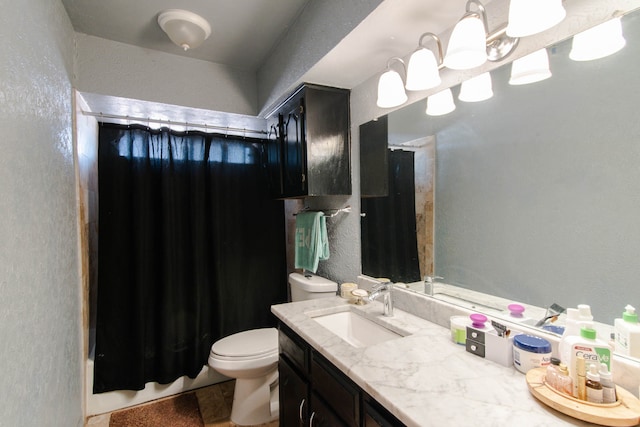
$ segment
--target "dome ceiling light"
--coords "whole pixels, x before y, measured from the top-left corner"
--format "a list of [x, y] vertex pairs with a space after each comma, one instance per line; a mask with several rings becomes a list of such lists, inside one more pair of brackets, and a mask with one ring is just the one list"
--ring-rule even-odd
[[208, 22], [200, 16], [192, 12], [178, 9], [169, 9], [162, 12], [158, 15], [158, 24], [171, 40], [174, 43], [182, 48], [186, 51], [197, 47], [203, 43], [211, 34], [211, 28]]

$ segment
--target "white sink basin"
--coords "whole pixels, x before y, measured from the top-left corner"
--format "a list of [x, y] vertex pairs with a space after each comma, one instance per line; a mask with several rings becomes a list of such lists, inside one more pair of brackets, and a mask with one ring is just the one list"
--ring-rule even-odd
[[356, 313], [351, 311], [342, 311], [340, 312], [312, 317], [315, 321], [341, 338], [353, 346], [359, 348], [364, 347], [390, 340], [400, 338], [403, 336]]

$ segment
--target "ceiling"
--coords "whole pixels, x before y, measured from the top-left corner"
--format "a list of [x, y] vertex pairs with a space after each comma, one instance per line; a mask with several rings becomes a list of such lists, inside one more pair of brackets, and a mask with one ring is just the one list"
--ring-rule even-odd
[[[258, 70], [268, 56], [304, 9], [309, 0], [183, 0], [179, 2], [171, 0], [62, 0], [75, 31], [119, 42], [249, 70]], [[405, 56], [415, 49], [419, 36], [427, 30], [438, 34], [455, 24], [464, 12], [466, 0], [385, 0], [312, 70], [316, 80], [339, 87], [352, 88], [384, 69], [387, 60], [393, 56]], [[181, 8], [199, 14], [211, 24], [212, 34], [200, 47], [186, 52], [172, 43], [156, 23], [159, 12], [171, 8]], [[327, 22], [327, 31], [331, 31], [331, 23]]]
[[[78, 32], [132, 45], [251, 70], [257, 69], [271, 49], [280, 39], [302, 11], [308, 0], [143, 0], [62, 0], [74, 28]], [[158, 25], [157, 18], [161, 11], [173, 8], [189, 10], [205, 18], [211, 26], [212, 30], [211, 36], [200, 47], [186, 52], [172, 43]]]

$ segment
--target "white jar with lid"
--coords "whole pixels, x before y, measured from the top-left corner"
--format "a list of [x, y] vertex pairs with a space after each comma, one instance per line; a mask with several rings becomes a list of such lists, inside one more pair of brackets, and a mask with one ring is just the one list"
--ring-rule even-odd
[[525, 373], [531, 369], [535, 368], [549, 366], [552, 352], [551, 344], [545, 339], [527, 334], [519, 334], [514, 337], [513, 342], [513, 349], [514, 367], [520, 372]]

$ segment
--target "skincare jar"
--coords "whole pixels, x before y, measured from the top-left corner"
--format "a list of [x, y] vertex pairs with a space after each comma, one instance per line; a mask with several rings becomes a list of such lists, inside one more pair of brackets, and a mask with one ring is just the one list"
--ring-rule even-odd
[[552, 351], [551, 344], [545, 339], [531, 335], [525, 334], [520, 334], [513, 337], [513, 363], [515, 368], [525, 374], [528, 370], [549, 365]]
[[466, 341], [466, 336], [467, 332], [466, 328], [472, 324], [471, 320], [466, 316], [450, 316], [450, 328], [452, 341], [460, 345], [465, 345]]

